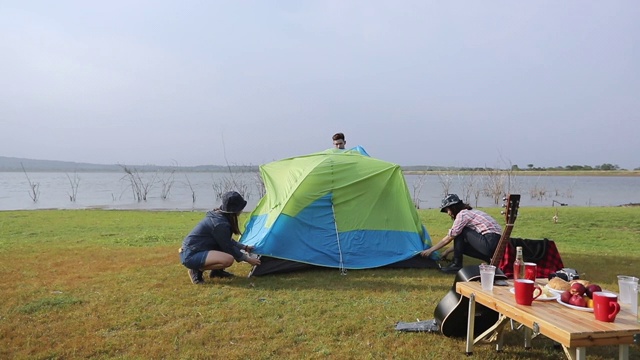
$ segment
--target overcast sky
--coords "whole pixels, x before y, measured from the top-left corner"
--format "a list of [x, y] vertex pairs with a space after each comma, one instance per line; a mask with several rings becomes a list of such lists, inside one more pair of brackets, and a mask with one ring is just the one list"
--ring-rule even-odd
[[637, 0], [621, 1], [282, 1], [63, 1], [0, 0], [0, 156], [110, 164], [202, 165], [209, 164], [254, 165], [328, 149], [334, 132], [345, 132], [348, 147], [361, 145], [374, 157], [404, 165], [485, 166], [548, 166], [616, 164], [627, 169], [640, 167], [640, 5]]

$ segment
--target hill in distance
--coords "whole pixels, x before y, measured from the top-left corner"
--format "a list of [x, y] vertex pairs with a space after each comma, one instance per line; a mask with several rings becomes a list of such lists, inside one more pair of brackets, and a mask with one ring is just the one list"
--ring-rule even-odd
[[[259, 168], [257, 165], [250, 166], [242, 165], [232, 165], [228, 166], [218, 165], [202, 165], [186, 167], [182, 166], [133, 165], [129, 164], [98, 164], [52, 160], [42, 160], [0, 156], [0, 172], [109, 172], [122, 172], [124, 168], [133, 169], [143, 172], [166, 171], [203, 172], [226, 172], [231, 169], [235, 172], [257, 172]], [[453, 168], [418, 165], [416, 166], [402, 166], [403, 171], [431, 171], [454, 170]]]
[[[31, 172], [122, 172], [124, 167], [141, 171], [169, 171], [173, 170], [188, 171], [226, 171], [230, 168], [226, 166], [214, 165], [204, 165], [188, 167], [174, 166], [141, 165], [119, 164], [96, 164], [76, 162], [51, 160], [42, 160], [0, 156], [0, 172], [20, 172], [24, 171]], [[243, 170], [247, 171], [248, 166], [231, 166], [232, 169]]]

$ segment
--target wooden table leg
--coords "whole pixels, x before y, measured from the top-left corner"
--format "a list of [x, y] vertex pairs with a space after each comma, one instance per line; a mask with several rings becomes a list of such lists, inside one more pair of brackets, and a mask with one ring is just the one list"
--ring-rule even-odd
[[466, 355], [471, 355], [473, 352], [474, 339], [475, 313], [475, 294], [471, 293], [469, 297], [468, 319], [467, 324], [468, 324], [467, 328], [466, 349], [465, 348]]

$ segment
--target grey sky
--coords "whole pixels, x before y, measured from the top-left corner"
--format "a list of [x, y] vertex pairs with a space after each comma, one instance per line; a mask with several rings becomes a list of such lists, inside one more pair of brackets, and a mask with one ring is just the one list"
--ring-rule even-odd
[[175, 165], [223, 164], [254, 165], [331, 148], [331, 134], [344, 131], [348, 147], [362, 145], [372, 156], [404, 165], [505, 166], [509, 164], [547, 166], [617, 164], [624, 168], [640, 168], [640, 4], [635, 1], [160, 1], [0, 1], [0, 156], [99, 163]]

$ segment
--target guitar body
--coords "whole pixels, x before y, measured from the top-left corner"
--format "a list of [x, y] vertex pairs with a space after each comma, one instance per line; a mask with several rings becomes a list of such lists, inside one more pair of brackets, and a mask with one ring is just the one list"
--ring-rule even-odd
[[[455, 290], [457, 282], [480, 281], [480, 276], [479, 265], [464, 267], [457, 272], [452, 288], [438, 304], [434, 311], [434, 315], [436, 322], [440, 327], [442, 334], [448, 337], [466, 337], [467, 327], [469, 299], [458, 294]], [[520, 194], [510, 194], [506, 200], [505, 206], [507, 210], [505, 213], [506, 224], [493, 256], [490, 264], [496, 266], [496, 271], [494, 281], [508, 279], [498, 266], [502, 258], [516, 219], [519, 206]], [[499, 313], [480, 304], [476, 304], [474, 324], [474, 337], [478, 336], [486, 331], [498, 321], [499, 317]]]
[[[466, 337], [469, 299], [458, 294], [455, 290], [456, 282], [480, 281], [480, 277], [479, 266], [475, 265], [473, 266], [467, 266], [458, 271], [453, 286], [441, 301], [439, 302], [434, 311], [434, 316], [442, 334], [448, 337]], [[474, 327], [474, 337], [479, 335], [487, 330], [498, 321], [499, 313], [480, 304], [476, 304], [476, 309]], [[496, 269], [495, 280], [507, 280], [507, 278], [500, 269]]]

